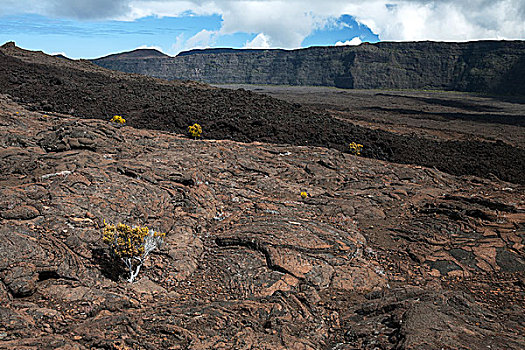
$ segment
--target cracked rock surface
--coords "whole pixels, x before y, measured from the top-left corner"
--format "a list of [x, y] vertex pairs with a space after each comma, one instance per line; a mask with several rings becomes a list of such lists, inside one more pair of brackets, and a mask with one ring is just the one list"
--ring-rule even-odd
[[[525, 190], [521, 185], [469, 176], [458, 177], [416, 165], [401, 165], [359, 157], [328, 148], [214, 140], [194, 140], [172, 133], [111, 125], [108, 121], [29, 111], [2, 94], [0, 106], [0, 348], [79, 349], [457, 349], [461, 348], [524, 349], [524, 278]], [[128, 284], [109, 262], [100, 232], [104, 222], [144, 225], [167, 234], [163, 248], [152, 253], [136, 283]]]
[[[315, 101], [306, 105], [282, 101], [243, 90], [225, 90], [190, 82], [172, 82], [108, 71], [83, 61], [70, 61], [20, 49], [9, 43], [0, 48], [0, 327], [0, 348], [17, 349], [525, 349], [524, 326], [525, 152], [522, 135], [522, 103], [493, 104], [487, 98], [465, 101], [465, 95], [450, 98], [442, 94], [403, 93], [338, 95], [323, 111]], [[164, 245], [151, 253], [134, 284], [127, 283], [122, 267], [110, 259], [102, 238], [103, 222], [145, 226], [166, 233]], [[192, 140], [180, 134], [196, 121], [203, 124], [206, 140]], [[347, 146], [352, 140], [366, 144], [361, 158], [349, 154]], [[122, 114], [129, 123], [119, 127], [107, 121], [115, 114]]]
[[[252, 92], [242, 88], [235, 90], [217, 88], [194, 82], [168, 81], [107, 70], [85, 61], [68, 60], [18, 48], [11, 42], [0, 47], [0, 93], [7, 94], [33, 111], [58, 112], [82, 118], [97, 118], [107, 121], [116, 114], [124, 116], [129, 126], [181, 133], [187, 132], [188, 126], [199, 122], [207, 139], [227, 139], [243, 142], [262, 142], [303, 146], [319, 146], [348, 152], [350, 143], [355, 142], [365, 145], [361, 156], [398, 163], [420, 165], [456, 175], [471, 175], [525, 184], [525, 150], [522, 136], [506, 136], [523, 134], [524, 116], [522, 103], [513, 108], [487, 99], [472, 104], [472, 96], [451, 94], [442, 99], [440, 94], [384, 92], [370, 91], [349, 95], [342, 91], [323, 91], [310, 87], [299, 87], [308, 90], [314, 89], [312, 101], [298, 94], [285, 101]], [[38, 145], [46, 151], [96, 149], [100, 140], [95, 132], [89, 132], [74, 125], [65, 125], [44, 131]], [[25, 145], [29, 142], [24, 137], [9, 135], [12, 144]], [[443, 137], [442, 129], [467, 132]], [[421, 124], [432, 134], [421, 133]]]

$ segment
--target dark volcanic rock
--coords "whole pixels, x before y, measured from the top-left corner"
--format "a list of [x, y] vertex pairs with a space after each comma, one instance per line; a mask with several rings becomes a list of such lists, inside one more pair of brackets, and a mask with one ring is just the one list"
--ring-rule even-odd
[[15, 297], [23, 297], [28, 296], [33, 294], [36, 289], [36, 283], [38, 280], [38, 275], [36, 271], [36, 267], [31, 264], [26, 264], [19, 266], [9, 267], [4, 273], [1, 277], [4, 283], [7, 287], [10, 293]]
[[[35, 207], [40, 216], [0, 216], [0, 348], [17, 349], [373, 349], [470, 348], [521, 349], [525, 347], [523, 328], [525, 195], [524, 186], [472, 177], [457, 177], [419, 166], [394, 164], [347, 154], [330, 148], [256, 143], [247, 144], [228, 140], [193, 140], [173, 133], [114, 126], [106, 121], [32, 112], [0, 95], [0, 141], [15, 134], [29, 146], [0, 145], [0, 213], [20, 207]], [[167, 233], [163, 248], [152, 253], [135, 284], [126, 283], [109, 260], [100, 234], [103, 221], [145, 225]], [[80, 135], [96, 141], [96, 147], [53, 149], [46, 140], [81, 139]], [[302, 199], [301, 190], [310, 194]]]
[[138, 49], [125, 53], [115, 54], [107, 56], [106, 57], [117, 60], [118, 59], [136, 59], [157, 58], [168, 57], [170, 56], [166, 55], [159, 51], [154, 49]]
[[[363, 156], [390, 161], [428, 166], [457, 175], [495, 176], [503, 180], [525, 184], [525, 149], [512, 146], [506, 143], [474, 140], [433, 140], [417, 136], [407, 136], [385, 131], [358, 126], [353, 123], [351, 118], [342, 119], [334, 117], [325, 112], [314, 112], [309, 108], [242, 90], [219, 89], [196, 83], [168, 82], [162, 80], [110, 71], [84, 61], [70, 61], [20, 49], [12, 46], [4, 46], [0, 51], [4, 53], [0, 58], [0, 91], [20, 100], [34, 110], [52, 109], [56, 112], [70, 114], [82, 118], [99, 118], [107, 120], [116, 114], [122, 115], [130, 126], [157, 129], [179, 133], [187, 133], [187, 127], [197, 122], [204, 128], [204, 137], [214, 139], [230, 139], [243, 142], [265, 142], [334, 148], [343, 151], [349, 151], [348, 144], [355, 141], [365, 145]], [[49, 130], [38, 143], [45, 149], [59, 151], [88, 149], [98, 146], [97, 136], [81, 137], [81, 130], [69, 125], [67, 130]], [[17, 83], [11, 83], [9, 77], [17, 77]], [[520, 117], [511, 122], [520, 123]]]
[[19, 219], [26, 220], [34, 218], [39, 215], [39, 211], [35, 208], [31, 206], [25, 205], [21, 205], [23, 206], [18, 206], [12, 209], [10, 209], [6, 210], [1, 213], [0, 212], [0, 216], [6, 219]]
[[481, 41], [464, 43], [420, 42], [382, 42], [375, 44], [365, 44], [355, 47], [315, 47], [297, 50], [245, 50], [211, 49], [185, 52], [176, 57], [155, 57], [140, 55], [136, 58], [136, 52], [112, 55], [92, 61], [105, 68], [131, 73], [138, 73], [165, 79], [187, 79], [217, 84], [235, 83], [240, 84], [259, 84], [325, 86], [361, 89], [432, 89], [481, 92], [501, 94], [525, 95], [525, 41]]

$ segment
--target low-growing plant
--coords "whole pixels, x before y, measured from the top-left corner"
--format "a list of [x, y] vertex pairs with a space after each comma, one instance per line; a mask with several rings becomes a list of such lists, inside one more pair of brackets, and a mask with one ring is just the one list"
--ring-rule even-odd
[[111, 123], [112, 122], [119, 124], [124, 124], [126, 121], [122, 116], [116, 115], [111, 119]]
[[200, 138], [202, 134], [202, 128], [199, 124], [195, 123], [194, 125], [188, 127], [188, 131], [191, 136], [196, 139], [196, 138]]
[[308, 197], [308, 193], [304, 191], [303, 190], [300, 194], [300, 196], [304, 199], [306, 199]]
[[357, 142], [353, 142], [349, 144], [350, 150], [351, 153], [355, 155], [360, 155], [363, 148], [363, 145], [361, 144], [355, 143]]
[[120, 223], [116, 225], [107, 224], [104, 220], [103, 241], [109, 246], [112, 257], [123, 262], [128, 269], [129, 275], [128, 282], [132, 283], [139, 273], [141, 268], [148, 256], [155, 248], [159, 248], [162, 245], [165, 233], [156, 232], [146, 227], [133, 227]]

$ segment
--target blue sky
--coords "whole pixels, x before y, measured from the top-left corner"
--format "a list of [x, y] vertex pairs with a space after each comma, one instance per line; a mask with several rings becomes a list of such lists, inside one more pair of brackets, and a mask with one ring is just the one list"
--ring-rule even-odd
[[[20, 47], [43, 51], [49, 53], [63, 53], [72, 58], [92, 58], [99, 57], [112, 53], [132, 50], [139, 47], [149, 47], [156, 48], [169, 55], [174, 55], [183, 50], [207, 47], [227, 47], [242, 48], [255, 39], [260, 33], [237, 32], [220, 35], [214, 34], [221, 29], [222, 18], [218, 15], [202, 16], [188, 15], [177, 17], [161, 17], [151, 16], [130, 21], [104, 20], [82, 20], [62, 18], [51, 18], [34, 14], [20, 14], [0, 17], [0, 42], [15, 41]], [[343, 15], [325, 27], [313, 30], [301, 43], [301, 47], [335, 45], [338, 41], [342, 43], [358, 37], [360, 41], [375, 42], [379, 41], [378, 36], [372, 33], [368, 27], [358, 24], [352, 16]], [[209, 32], [211, 35], [201, 35]]]
[[115, 0], [0, 0], [0, 42], [15, 41], [19, 47], [51, 53], [62, 53], [71, 58], [93, 58], [142, 47], [156, 48], [170, 55], [193, 48], [217, 47], [252, 48], [282, 48], [289, 49], [312, 46], [353, 45], [363, 42], [422, 40], [457, 41], [488, 39], [525, 39], [525, 0], [471, 0], [467, 1], [445, 0], [370, 0], [366, 1], [346, 0]]

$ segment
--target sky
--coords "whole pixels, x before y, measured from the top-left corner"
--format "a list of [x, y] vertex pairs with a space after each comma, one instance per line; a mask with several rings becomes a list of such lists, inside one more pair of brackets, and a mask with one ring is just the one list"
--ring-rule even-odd
[[525, 0], [338, 0], [75, 0], [0, 0], [0, 43], [14, 41], [22, 48], [43, 51], [50, 54], [62, 54], [71, 58], [94, 58], [138, 48], [155, 48], [169, 55], [195, 48], [222, 47], [245, 48], [274, 48], [293, 49], [312, 46], [357, 45], [363, 42], [394, 41], [414, 41], [525, 40]]

